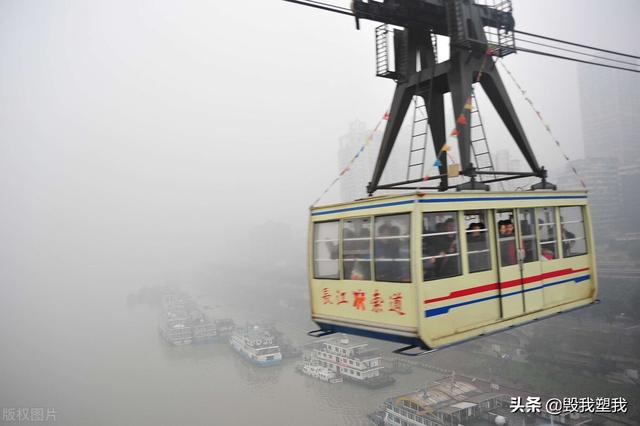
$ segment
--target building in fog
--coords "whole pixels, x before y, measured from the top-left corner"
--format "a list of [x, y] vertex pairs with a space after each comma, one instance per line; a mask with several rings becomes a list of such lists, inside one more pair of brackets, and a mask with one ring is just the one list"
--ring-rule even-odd
[[635, 214], [640, 205], [640, 167], [637, 163], [640, 156], [640, 85], [636, 75], [616, 70], [584, 65], [579, 65], [578, 70], [581, 112], [585, 159], [575, 162], [576, 167], [583, 176], [588, 188], [596, 236], [600, 241], [609, 240], [625, 233], [640, 232], [640, 224]]
[[[492, 158], [495, 171], [514, 171], [512, 172], [529, 171], [523, 166], [527, 163], [521, 158], [517, 158], [515, 153], [507, 149], [503, 149], [492, 152]], [[524, 183], [520, 180], [514, 180], [512, 181], [505, 181], [500, 184], [499, 188], [507, 191], [516, 189]], [[517, 155], [521, 157], [521, 153]]]
[[492, 156], [495, 170], [502, 171], [523, 171], [523, 164], [522, 160], [515, 157], [513, 152], [507, 149], [502, 149], [494, 152]]
[[621, 231], [625, 234], [636, 234], [640, 233], [640, 221], [635, 213], [640, 211], [640, 164], [634, 163], [621, 166], [619, 174], [620, 178], [622, 202], [622, 212]]
[[[382, 139], [383, 127], [377, 132], [367, 128], [364, 122], [356, 120], [350, 124], [348, 133], [340, 138], [338, 157], [338, 171], [342, 170], [358, 152], [371, 135], [372, 140], [364, 149], [345, 175], [340, 179], [341, 202], [350, 201], [367, 196], [366, 188], [371, 179], [374, 170]], [[382, 182], [396, 182], [406, 179], [406, 160], [404, 156], [409, 153], [402, 150], [409, 149], [399, 140], [396, 144], [395, 154], [389, 160], [385, 169]]]
[[636, 163], [640, 157], [640, 85], [637, 75], [632, 73], [588, 65], [579, 65], [578, 70], [582, 124], [585, 158], [610, 157], [617, 159], [620, 166]]
[[572, 172], [571, 165], [575, 168], [587, 187], [589, 194], [589, 201], [595, 237], [600, 244], [618, 237], [622, 231], [621, 226], [623, 215], [623, 203], [621, 177], [619, 163], [616, 158], [597, 158], [593, 157], [584, 159], [571, 161], [558, 179], [557, 183], [561, 189], [582, 189], [579, 177]]
[[589, 192], [589, 198], [594, 230], [597, 240], [604, 243], [623, 235], [640, 233], [640, 221], [635, 214], [640, 208], [640, 164], [630, 164], [622, 165], [618, 159], [613, 157], [589, 157], [585, 159], [572, 161], [560, 175], [558, 179], [558, 183], [561, 189], [580, 189], [581, 185], [578, 177], [571, 171], [571, 166], [574, 166], [585, 183]]
[[[374, 135], [373, 140], [364, 150], [353, 164], [348, 172], [340, 180], [341, 201], [349, 201], [364, 197], [366, 196], [366, 187], [371, 178], [380, 145], [380, 138]], [[356, 120], [350, 124], [348, 133], [341, 137], [338, 156], [338, 167], [340, 171], [344, 168], [363, 145], [372, 133], [372, 129], [368, 129], [363, 121]]]

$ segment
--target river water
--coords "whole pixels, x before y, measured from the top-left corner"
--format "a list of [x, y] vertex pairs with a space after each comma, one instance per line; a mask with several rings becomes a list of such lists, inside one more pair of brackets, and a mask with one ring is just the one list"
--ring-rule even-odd
[[[367, 414], [375, 410], [386, 398], [416, 389], [441, 376], [437, 373], [417, 368], [410, 375], [395, 375], [397, 382], [392, 386], [372, 391], [350, 383], [327, 384], [297, 373], [294, 368], [296, 360], [287, 360], [280, 366], [262, 368], [251, 365], [236, 355], [224, 341], [204, 345], [177, 347], [167, 346], [157, 335], [158, 309], [145, 305], [125, 307], [125, 292], [119, 291], [97, 293], [90, 287], [66, 291], [62, 285], [34, 293], [24, 292], [7, 300], [7, 306], [0, 312], [2, 345], [0, 352], [0, 407], [5, 408], [47, 408], [55, 411], [55, 419], [44, 423], [72, 425], [303, 425], [368, 425]], [[205, 292], [198, 296], [221, 316], [231, 316], [236, 322], [275, 319], [277, 327], [298, 344], [312, 341], [304, 334], [314, 326], [307, 318], [307, 306], [291, 307], [291, 302], [275, 298], [268, 303], [241, 303], [245, 297], [230, 297], [228, 302]], [[394, 346], [375, 342], [387, 355]], [[25, 423], [4, 420], [0, 425]], [[255, 306], [265, 306], [261, 313]]]

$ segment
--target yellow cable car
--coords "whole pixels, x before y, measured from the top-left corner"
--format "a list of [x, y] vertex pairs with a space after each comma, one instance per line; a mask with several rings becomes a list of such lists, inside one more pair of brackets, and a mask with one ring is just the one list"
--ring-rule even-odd
[[312, 318], [320, 327], [313, 335], [344, 332], [409, 344], [397, 352], [409, 354], [412, 348], [435, 349], [596, 302], [597, 286], [594, 243], [591, 227], [591, 219], [585, 192], [511, 192], [491, 193], [469, 192], [451, 193], [415, 193], [372, 197], [352, 202], [311, 208], [308, 247], [308, 263]]

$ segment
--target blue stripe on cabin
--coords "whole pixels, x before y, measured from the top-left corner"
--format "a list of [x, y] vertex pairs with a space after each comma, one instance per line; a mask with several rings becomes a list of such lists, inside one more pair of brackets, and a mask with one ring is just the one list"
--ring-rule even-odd
[[452, 202], [482, 201], [498, 201], [543, 200], [566, 199], [585, 199], [588, 197], [583, 195], [577, 196], [571, 196], [567, 195], [563, 196], [557, 195], [559, 196], [546, 196], [542, 197], [538, 196], [524, 196], [502, 197], [477, 197], [455, 198], [434, 198], [420, 199], [418, 203], [429, 203]]
[[362, 210], [396, 206], [415, 203], [415, 202], [424, 203], [437, 203], [460, 202], [498, 201], [548, 200], [569, 199], [587, 199], [587, 195], [578, 195], [574, 196], [568, 195], [558, 195], [554, 196], [523, 196], [501, 197], [477, 197], [455, 198], [425, 198], [418, 200], [410, 200], [352, 207], [347, 207], [339, 209], [323, 211], [312, 212], [311, 215], [316, 216]]
[[392, 202], [388, 203], [384, 203], [373, 205], [369, 205], [352, 207], [333, 210], [318, 212], [313, 212], [312, 216], [340, 213], [344, 212], [361, 210], [377, 208], [397, 206], [402, 205], [415, 203], [417, 200], [406, 200], [404, 201]]
[[537, 287], [501, 295], [500, 294], [496, 295], [473, 300], [458, 303], [436, 308], [425, 310], [425, 317], [433, 317], [448, 313], [449, 310], [454, 308], [487, 301], [492, 299], [503, 298], [507, 297], [532, 291], [540, 290], [544, 288], [571, 282], [579, 283], [590, 279], [590, 274], [585, 275], [549, 283], [543, 284]]

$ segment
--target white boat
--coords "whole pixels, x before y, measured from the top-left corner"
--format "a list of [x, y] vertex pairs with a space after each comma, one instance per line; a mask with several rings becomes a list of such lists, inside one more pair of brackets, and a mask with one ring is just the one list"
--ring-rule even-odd
[[368, 387], [375, 388], [390, 385], [396, 380], [387, 374], [382, 373], [383, 367], [380, 351], [368, 347], [366, 342], [344, 335], [339, 335], [334, 337], [324, 339], [317, 343], [310, 345], [311, 350], [308, 355], [310, 364], [324, 367], [347, 380]]
[[189, 314], [189, 322], [192, 328], [193, 338], [193, 342], [196, 343], [209, 342], [215, 340], [218, 336], [218, 331], [214, 322], [199, 309], [193, 309]]
[[231, 347], [248, 360], [254, 364], [262, 366], [275, 365], [281, 363], [282, 359], [280, 348], [275, 342], [274, 336], [266, 330], [257, 326], [240, 328], [234, 331], [230, 338], [230, 343]]
[[214, 341], [221, 336], [228, 336], [231, 331], [234, 327], [233, 321], [229, 319], [213, 319], [210, 314], [201, 309], [196, 302], [191, 299], [188, 295], [171, 293], [168, 293], [163, 296], [163, 310], [160, 320], [159, 330], [162, 337], [169, 343], [175, 345], [185, 345], [193, 343], [204, 343]]
[[174, 315], [176, 314], [168, 314], [166, 320], [161, 322], [160, 327], [160, 333], [164, 340], [171, 344], [178, 346], [191, 344], [193, 339], [193, 332], [185, 317]]
[[299, 367], [299, 371], [304, 374], [323, 381], [331, 383], [340, 383], [343, 381], [342, 377], [338, 377], [336, 373], [328, 368], [318, 365], [313, 365], [308, 363], [304, 363]]

